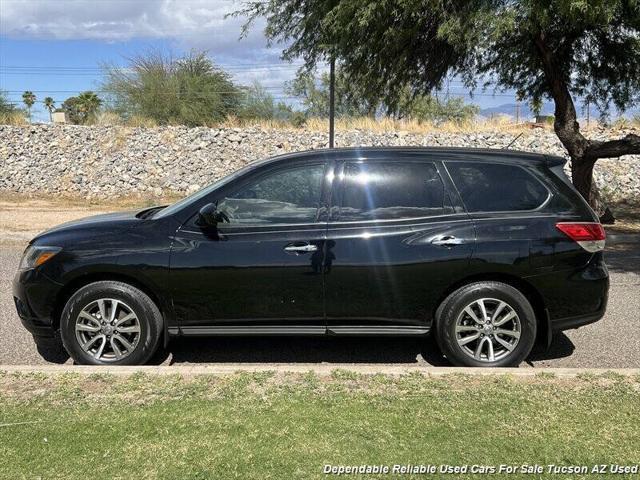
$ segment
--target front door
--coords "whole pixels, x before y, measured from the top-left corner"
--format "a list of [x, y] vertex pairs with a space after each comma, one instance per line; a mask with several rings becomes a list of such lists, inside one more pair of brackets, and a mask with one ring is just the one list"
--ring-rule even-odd
[[337, 177], [342, 179], [333, 198], [337, 200], [328, 226], [325, 283], [328, 332], [339, 334], [414, 334], [427, 332], [435, 309], [447, 287], [463, 274], [468, 265], [474, 242], [474, 226], [459, 206], [438, 162], [411, 159], [379, 159], [345, 163]]
[[240, 333], [322, 333], [326, 330], [323, 301], [323, 284], [324, 244], [326, 236], [326, 207], [325, 203], [330, 185], [326, 162], [296, 164], [290, 161], [287, 166], [273, 167], [240, 180], [226, 192], [217, 195], [218, 211], [225, 213], [230, 222], [221, 224], [213, 235], [198, 227], [192, 218], [177, 233], [171, 256], [171, 278], [176, 314], [184, 334]]

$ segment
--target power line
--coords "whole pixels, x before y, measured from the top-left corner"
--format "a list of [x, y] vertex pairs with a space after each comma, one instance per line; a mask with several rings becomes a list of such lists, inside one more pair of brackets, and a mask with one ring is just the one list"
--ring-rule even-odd
[[[135, 72], [136, 70], [130, 67], [112, 67], [88, 69], [77, 69], [61, 67], [44, 67], [30, 68], [16, 67], [10, 68], [0, 66], [0, 71], [4, 71], [7, 74], [25, 74], [37, 73], [50, 74], [54, 73], [59, 74], [101, 74], [107, 71]], [[301, 67], [296, 66], [284, 65], [261, 66], [245, 67], [229, 67], [222, 65], [215, 68], [218, 70], [229, 72], [243, 72], [260, 71], [283, 70], [297, 70]]]

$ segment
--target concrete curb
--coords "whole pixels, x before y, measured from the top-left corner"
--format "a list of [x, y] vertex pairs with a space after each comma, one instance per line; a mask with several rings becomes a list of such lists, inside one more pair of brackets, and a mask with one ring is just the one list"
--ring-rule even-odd
[[460, 374], [478, 376], [491, 376], [508, 375], [516, 377], [533, 377], [539, 375], [552, 375], [556, 377], [572, 378], [581, 375], [599, 375], [610, 373], [625, 376], [640, 376], [640, 368], [603, 369], [599, 368], [493, 368], [437, 367], [409, 364], [393, 365], [359, 364], [234, 364], [183, 366], [123, 366], [119, 367], [99, 366], [51, 365], [36, 366], [28, 365], [0, 365], [0, 373], [13, 374], [31, 374], [35, 373], [56, 375], [65, 374], [108, 374], [125, 376], [140, 373], [151, 375], [181, 375], [185, 376], [204, 375], [224, 376], [240, 372], [313, 373], [322, 376], [328, 376], [336, 370], [343, 370], [364, 375], [384, 374], [389, 375], [401, 375], [416, 373], [431, 376], [438, 376]]

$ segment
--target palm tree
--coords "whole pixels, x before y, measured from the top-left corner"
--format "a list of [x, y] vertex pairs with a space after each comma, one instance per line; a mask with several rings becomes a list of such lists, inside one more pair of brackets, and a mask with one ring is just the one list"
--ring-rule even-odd
[[25, 91], [22, 96], [23, 102], [27, 107], [29, 120], [31, 123], [31, 108], [35, 102], [36, 100], [36, 96], [33, 92], [29, 91]]
[[88, 122], [92, 117], [94, 117], [98, 109], [102, 103], [102, 101], [94, 92], [90, 91], [85, 91], [78, 95], [77, 100], [77, 104], [79, 109], [82, 113], [82, 117], [84, 118], [84, 123]]
[[50, 122], [53, 122], [52, 117], [52, 113], [55, 107], [54, 103], [55, 103], [53, 98], [51, 97], [45, 97], [43, 103], [49, 112], [50, 116]]

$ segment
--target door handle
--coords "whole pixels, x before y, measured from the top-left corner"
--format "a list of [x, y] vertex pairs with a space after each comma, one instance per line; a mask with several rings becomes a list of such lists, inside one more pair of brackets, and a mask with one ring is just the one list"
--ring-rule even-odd
[[300, 253], [305, 253], [314, 252], [318, 250], [318, 246], [313, 244], [305, 243], [292, 243], [284, 247], [285, 252]]
[[449, 247], [463, 244], [464, 240], [451, 235], [443, 235], [434, 238], [431, 243], [438, 246], [442, 246]]

